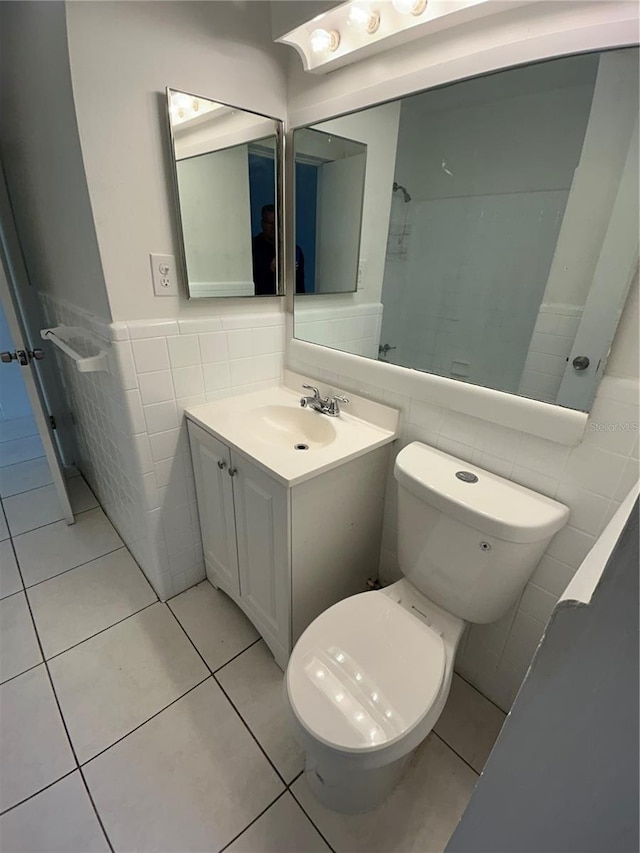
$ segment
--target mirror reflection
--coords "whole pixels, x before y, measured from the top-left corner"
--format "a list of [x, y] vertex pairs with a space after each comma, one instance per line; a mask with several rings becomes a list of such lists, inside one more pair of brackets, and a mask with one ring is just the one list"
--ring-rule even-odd
[[180, 217], [184, 270], [190, 297], [226, 297], [276, 295], [283, 293], [279, 269], [278, 190], [280, 121], [168, 88], [167, 93], [175, 182]]
[[[338, 293], [355, 291], [357, 284], [367, 148], [366, 142], [315, 129], [301, 129], [294, 132], [296, 218], [295, 223], [296, 245], [296, 293]], [[324, 127], [348, 130], [350, 121], [327, 122]]]
[[590, 409], [631, 280], [637, 270], [638, 187], [638, 50], [627, 49], [570, 57], [514, 69], [428, 91], [314, 126], [315, 131], [329, 132], [337, 122], [349, 123], [352, 137], [358, 138], [358, 127], [369, 132], [359, 258], [360, 280], [356, 293], [295, 300], [295, 337], [368, 357], [581, 410]]

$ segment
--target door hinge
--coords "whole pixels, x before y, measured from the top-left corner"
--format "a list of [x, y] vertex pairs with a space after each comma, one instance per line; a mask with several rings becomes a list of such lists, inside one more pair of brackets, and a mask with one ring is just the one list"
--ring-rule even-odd
[[50, 415], [49, 418], [50, 426], [52, 430], [55, 430], [57, 427], [54, 415]]

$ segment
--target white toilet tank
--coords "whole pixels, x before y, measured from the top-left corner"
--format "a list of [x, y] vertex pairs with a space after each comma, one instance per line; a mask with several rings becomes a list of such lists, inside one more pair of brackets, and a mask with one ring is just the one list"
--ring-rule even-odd
[[568, 522], [569, 510], [566, 506], [542, 495], [419, 442], [412, 442], [397, 455], [394, 472], [398, 485], [398, 552], [399, 568], [412, 584], [430, 599], [451, 613], [467, 621], [478, 623], [489, 623], [498, 620], [518, 598], [551, 539]]

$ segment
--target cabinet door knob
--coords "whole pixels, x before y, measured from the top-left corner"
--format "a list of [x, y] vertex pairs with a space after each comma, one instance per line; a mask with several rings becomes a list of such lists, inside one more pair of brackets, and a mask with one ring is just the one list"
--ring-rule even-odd
[[230, 477], [234, 477], [236, 474], [238, 469], [231, 467], [228, 469], [228, 473]]
[[226, 462], [222, 460], [218, 460], [217, 463], [219, 469], [224, 470], [226, 467]]

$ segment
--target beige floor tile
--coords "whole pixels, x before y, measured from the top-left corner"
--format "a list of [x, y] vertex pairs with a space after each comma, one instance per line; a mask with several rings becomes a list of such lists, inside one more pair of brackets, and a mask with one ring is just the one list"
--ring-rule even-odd
[[59, 520], [64, 518], [55, 485], [50, 484], [3, 499], [5, 511], [11, 534], [15, 536]]
[[0, 754], [2, 758], [2, 771], [0, 775], [0, 810], [6, 809], [20, 802], [55, 781], [76, 767], [44, 664], [0, 686]]
[[0, 817], [0, 835], [3, 851], [28, 851], [32, 853], [101, 853], [109, 848], [78, 771], [76, 771]]
[[231, 599], [222, 592], [213, 588], [208, 581], [205, 581], [170, 600], [169, 605], [212, 671], [217, 669], [246, 648], [259, 637], [258, 632]]
[[0, 682], [3, 682], [39, 664], [42, 659], [31, 617], [24, 592], [20, 592], [0, 601]]
[[0, 542], [0, 599], [22, 590], [22, 582], [19, 573], [12, 545], [10, 539]]
[[99, 506], [97, 499], [84, 479], [80, 476], [69, 479], [66, 483], [66, 486], [73, 512], [77, 514], [81, 513]]
[[165, 604], [158, 603], [50, 660], [49, 664], [51, 675], [67, 726], [80, 763], [85, 762], [147, 720], [207, 676], [208, 671]]
[[209, 679], [116, 745], [92, 761], [84, 768], [89, 787], [110, 839], [116, 850], [163, 851], [217, 851], [246, 827], [282, 790], [283, 786], [213, 679]]
[[216, 677], [256, 737], [287, 783], [291, 782], [304, 767], [304, 753], [292, 734], [283, 697], [283, 674], [264, 642], [260, 641], [247, 650], [217, 673]]
[[[11, 534], [15, 536], [62, 519], [64, 515], [58, 496], [56, 485], [50, 484], [29, 491], [20, 493], [4, 499], [5, 511]], [[79, 514], [98, 506], [97, 500], [85, 482], [80, 476], [67, 481], [67, 489], [70, 503], [74, 514]]]
[[53, 482], [48, 462], [45, 456], [35, 459], [0, 468], [0, 496], [6, 497], [47, 485]]
[[123, 543], [113, 527], [101, 509], [97, 508], [81, 514], [73, 525], [67, 525], [65, 521], [60, 521], [15, 537], [14, 543], [18, 560], [27, 586], [35, 584], [122, 547]]
[[461, 678], [454, 674], [448, 701], [434, 729], [441, 738], [480, 774], [505, 720], [505, 714], [474, 688]]
[[30, 588], [28, 595], [46, 658], [52, 657], [138, 611], [158, 599], [146, 579], [126, 548], [122, 548]]
[[324, 853], [330, 849], [300, 807], [289, 793], [285, 793], [267, 811], [227, 848], [226, 853], [297, 853]]
[[478, 776], [453, 752], [432, 733], [415, 753], [400, 782], [389, 798], [378, 808], [368, 813], [357, 815], [346, 815], [326, 809], [320, 805], [308, 788], [303, 776], [295, 782], [291, 790], [332, 847], [338, 851], [382, 853], [411, 851], [415, 853], [439, 853], [443, 851], [468, 802]]

